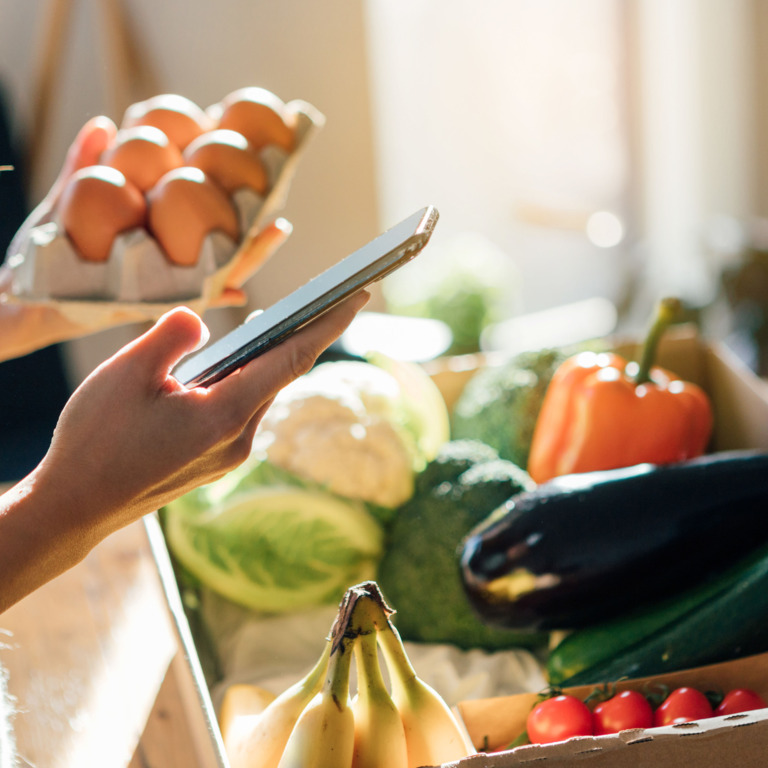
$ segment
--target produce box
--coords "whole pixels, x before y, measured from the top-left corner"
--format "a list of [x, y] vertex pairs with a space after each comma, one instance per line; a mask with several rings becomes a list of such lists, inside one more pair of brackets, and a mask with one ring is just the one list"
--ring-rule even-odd
[[[546, 766], [568, 766], [577, 760], [592, 759], [588, 766], [669, 766], [688, 765], [700, 768], [730, 764], [742, 766], [763, 766], [768, 748], [768, 709], [754, 711], [647, 730], [637, 729], [596, 737], [580, 737], [554, 745], [527, 745], [491, 756], [466, 758], [466, 768], [499, 768], [543, 760]], [[661, 676], [618, 683], [615, 689], [643, 691], [664, 686], [671, 690], [685, 685], [704, 691], [749, 687], [764, 696], [768, 696], [768, 653], [734, 661]], [[466, 702], [459, 707], [464, 722], [477, 748], [499, 749], [513, 741], [524, 730], [527, 714], [536, 703], [537, 695], [532, 693], [508, 697]], [[581, 698], [590, 694], [594, 686], [563, 689]]]
[[[501, 768], [540, 760], [551, 766], [568, 766], [588, 759], [590, 766], [678, 766], [763, 765], [768, 747], [768, 708], [743, 715], [712, 718], [695, 723], [641, 731], [626, 731], [616, 736], [582, 737], [552, 745], [528, 745], [496, 753], [521, 733], [526, 715], [536, 697], [536, 690], [527, 694], [461, 702], [458, 708], [475, 746], [489, 751], [458, 762], [460, 766]], [[768, 384], [755, 376], [722, 345], [707, 343], [687, 328], [666, 336], [660, 346], [657, 363], [704, 387], [713, 401], [716, 425], [712, 449], [768, 448]], [[199, 654], [183, 606], [171, 561], [157, 518], [149, 517], [146, 524], [186, 662], [188, 696], [184, 707], [200, 737], [201, 767], [229, 768], [209, 691], [203, 673]], [[751, 687], [768, 696], [768, 654], [666, 676], [659, 682], [702, 685], [708, 688]], [[494, 364], [493, 357], [471, 355], [440, 360], [431, 366], [430, 372], [450, 407], [478, 366]], [[615, 342], [612, 347], [631, 357], [637, 351], [634, 343]], [[642, 685], [645, 681], [627, 682], [623, 686]]]

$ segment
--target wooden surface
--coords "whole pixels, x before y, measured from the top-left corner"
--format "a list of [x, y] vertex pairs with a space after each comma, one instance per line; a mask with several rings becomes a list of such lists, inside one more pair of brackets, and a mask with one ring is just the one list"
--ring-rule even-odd
[[70, 768], [97, 765], [101, 768], [133, 768], [197, 766], [177, 703], [177, 641], [141, 520], [105, 540], [82, 563], [0, 615], [0, 662], [9, 673], [8, 687], [18, 710], [13, 720], [17, 749], [22, 764], [45, 768]]

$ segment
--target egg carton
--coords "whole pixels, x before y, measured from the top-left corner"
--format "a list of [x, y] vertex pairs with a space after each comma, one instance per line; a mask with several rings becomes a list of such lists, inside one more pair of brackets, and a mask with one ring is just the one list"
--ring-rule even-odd
[[238, 243], [222, 232], [213, 231], [203, 240], [197, 261], [193, 266], [175, 265], [168, 260], [156, 240], [143, 228], [127, 230], [116, 237], [106, 262], [88, 262], [78, 255], [54, 211], [50, 220], [30, 228], [21, 242], [15, 242], [5, 261], [14, 274], [10, 300], [19, 303], [53, 306], [71, 321], [95, 327], [121, 322], [154, 320], [173, 307], [182, 304], [200, 313], [223, 291], [230, 268], [269, 222], [273, 220], [284, 206], [300, 159], [311, 137], [324, 123], [324, 116], [306, 101], [295, 100], [285, 103], [286, 112], [296, 120], [294, 148], [288, 152], [276, 146], [267, 146], [259, 152], [269, 180], [265, 195], [243, 187], [231, 196], [243, 235]]

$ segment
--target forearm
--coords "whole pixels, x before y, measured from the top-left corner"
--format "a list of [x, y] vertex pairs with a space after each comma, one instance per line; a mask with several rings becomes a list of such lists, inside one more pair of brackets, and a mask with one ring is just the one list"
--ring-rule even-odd
[[70, 505], [65, 495], [60, 495], [41, 478], [36, 470], [0, 497], [0, 613], [83, 559], [96, 542], [94, 533], [81, 523], [76, 505]]

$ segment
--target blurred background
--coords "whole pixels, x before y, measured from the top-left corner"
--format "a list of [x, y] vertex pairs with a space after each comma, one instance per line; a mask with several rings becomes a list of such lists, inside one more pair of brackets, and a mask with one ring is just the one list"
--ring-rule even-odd
[[[21, 194], [26, 208], [35, 204], [50, 185], [77, 130], [93, 114], [107, 114], [118, 122], [128, 104], [158, 93], [181, 93], [205, 107], [244, 84], [265, 86], [285, 100], [305, 99], [326, 115], [326, 123], [303, 158], [284, 213], [294, 226], [292, 238], [249, 284], [249, 308], [211, 311], [205, 318], [217, 336], [242, 320], [246, 312], [270, 303], [417, 208], [433, 203], [442, 216], [429, 251], [376, 290], [370, 309], [461, 320], [450, 351], [534, 346], [616, 331], [634, 333], [644, 328], [657, 298], [666, 293], [681, 296], [706, 334], [726, 340], [752, 369], [768, 373], [764, 315], [768, 300], [767, 237], [762, 217], [768, 215], [768, 65], [768, 3], [757, 0], [349, 0], [259, 2], [254, 0], [0, 0], [0, 77], [7, 141], [18, 173], [2, 175], [1, 200], [11, 232], [23, 212], [12, 206]], [[51, 382], [62, 379], [48, 399], [54, 413], [66, 391], [139, 330], [133, 327], [112, 330], [44, 352]]]

